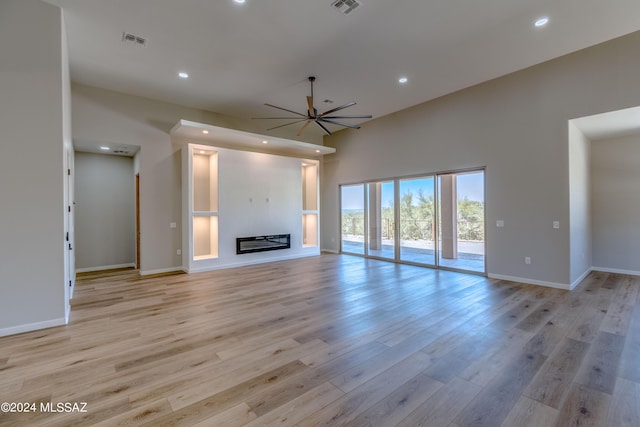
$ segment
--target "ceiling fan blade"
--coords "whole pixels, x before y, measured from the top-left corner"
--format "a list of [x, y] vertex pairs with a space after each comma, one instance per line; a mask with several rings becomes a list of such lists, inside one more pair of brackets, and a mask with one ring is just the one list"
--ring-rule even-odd
[[315, 117], [315, 109], [313, 105], [313, 97], [309, 96], [307, 96], [308, 110], [309, 117]]
[[350, 102], [348, 103], [343, 105], [327, 111], [319, 115], [319, 117], [322, 117], [328, 114], [347, 108], [351, 106], [356, 105], [356, 102]]
[[356, 125], [352, 125], [339, 122], [331, 120], [325, 118], [320, 119], [324, 122], [330, 123], [332, 124], [355, 129], [360, 129], [360, 126]]
[[313, 122], [318, 125], [318, 126], [322, 128], [327, 135], [331, 136], [332, 134], [323, 124], [318, 121], [317, 120]]
[[251, 119], [294, 119], [299, 120], [299, 117], [254, 117]]
[[281, 107], [276, 106], [271, 104], [265, 103], [264, 105], [274, 108], [289, 112], [298, 116], [301, 116], [307, 118], [307, 116], [298, 112]]
[[371, 118], [374, 116], [370, 115], [350, 115], [348, 116], [320, 116], [324, 119], [362, 119]]
[[297, 133], [297, 136], [301, 136], [301, 135], [310, 123], [312, 123], [313, 120], [307, 120], [307, 121], [300, 129]]
[[277, 126], [267, 129], [266, 129], [267, 131], [283, 127], [291, 125], [297, 123], [307, 120], [308, 119], [301, 119], [292, 122]]

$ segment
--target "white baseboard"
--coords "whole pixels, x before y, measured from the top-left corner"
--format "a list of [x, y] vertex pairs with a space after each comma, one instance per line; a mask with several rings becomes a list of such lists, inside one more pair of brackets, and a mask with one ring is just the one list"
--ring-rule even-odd
[[179, 267], [174, 267], [161, 269], [149, 270], [140, 270], [139, 274], [142, 276], [152, 275], [156, 274], [160, 274], [176, 272], [184, 271], [182, 267], [181, 266]]
[[68, 323], [64, 318], [59, 318], [46, 321], [22, 325], [1, 329], [0, 330], [0, 337], [18, 334], [43, 329], [65, 325]]
[[487, 276], [492, 279], [505, 280], [527, 284], [549, 287], [558, 289], [569, 290], [571, 289], [570, 285], [561, 283], [543, 281], [526, 278], [505, 275], [493, 274], [488, 274]]
[[579, 277], [573, 282], [571, 283], [570, 290], [572, 290], [580, 284], [593, 270], [593, 268], [589, 268]]
[[629, 270], [601, 267], [593, 266], [592, 270], [601, 272], [612, 273], [622, 274], [627, 275], [640, 276], [640, 271]]
[[317, 256], [320, 254], [313, 251], [313, 253], [307, 253], [270, 258], [249, 260], [245, 262], [229, 263], [217, 265], [213, 265], [202, 267], [190, 269], [181, 269], [187, 273], [194, 273], [224, 269], [241, 267], [280, 261]]
[[321, 252], [326, 253], [336, 254], [340, 254], [340, 251], [331, 249], [321, 249]]
[[135, 263], [129, 263], [125, 264], [121, 264], [113, 265], [101, 266], [82, 268], [76, 269], [76, 273], [81, 273], [99, 271], [116, 269], [127, 268], [134, 268], [136, 267]]

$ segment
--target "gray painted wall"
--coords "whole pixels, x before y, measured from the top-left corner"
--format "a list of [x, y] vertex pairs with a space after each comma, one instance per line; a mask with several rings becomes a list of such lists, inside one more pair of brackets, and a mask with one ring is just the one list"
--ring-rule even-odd
[[78, 152], [75, 156], [75, 198], [76, 268], [79, 270], [95, 268], [135, 264], [135, 196], [134, 163], [133, 158], [117, 156]]
[[591, 155], [592, 209], [593, 221], [592, 225], [593, 243], [593, 267], [608, 270], [620, 270], [640, 274], [640, 134], [615, 139], [591, 141]]
[[[640, 36], [639, 32], [559, 58], [366, 123], [361, 130], [345, 130], [325, 139], [325, 145], [336, 147], [338, 153], [324, 157], [322, 178], [322, 249], [339, 249], [339, 184], [440, 171], [486, 166], [487, 240], [488, 273], [495, 277], [519, 278], [532, 283], [567, 286], [571, 282], [568, 119], [640, 105], [640, 86], [636, 83], [640, 70], [640, 58], [637, 54]], [[505, 220], [505, 228], [495, 228], [496, 220]], [[553, 220], [560, 221], [561, 229], [552, 229]], [[523, 263], [526, 256], [533, 258], [531, 266]]]
[[0, 336], [65, 323], [65, 257], [66, 253], [64, 199], [64, 125], [68, 119], [65, 112], [65, 61], [61, 10], [55, 6], [34, 0], [3, 0], [0, 4], [0, 50], [2, 57], [0, 64], [0, 161], [0, 193], [2, 200], [0, 213]]

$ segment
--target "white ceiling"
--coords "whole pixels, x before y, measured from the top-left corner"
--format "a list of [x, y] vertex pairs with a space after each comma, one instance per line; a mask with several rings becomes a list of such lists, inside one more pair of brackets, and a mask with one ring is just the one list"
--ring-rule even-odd
[[[245, 118], [280, 115], [279, 111], [262, 105], [269, 103], [304, 113], [309, 89], [307, 77], [314, 74], [318, 79], [315, 86], [316, 104], [320, 112], [351, 101], [358, 102], [356, 106], [343, 110], [344, 114], [372, 114], [379, 117], [452, 92], [640, 29], [640, 0], [361, 0], [362, 6], [345, 16], [331, 7], [332, 0], [247, 0], [242, 6], [231, 0], [46, 0], [63, 8], [68, 33], [72, 81]], [[123, 31], [147, 38], [147, 47], [122, 43]], [[533, 22], [543, 15], [551, 19], [546, 27], [534, 29]], [[285, 136], [295, 140], [298, 124], [288, 128]], [[258, 125], [265, 128], [286, 122], [262, 121]], [[186, 80], [177, 78], [178, 71], [187, 71], [191, 77]], [[402, 86], [397, 81], [400, 76], [408, 76], [409, 82]], [[304, 132], [322, 133], [315, 126]], [[323, 99], [331, 99], [334, 104], [322, 104]]]

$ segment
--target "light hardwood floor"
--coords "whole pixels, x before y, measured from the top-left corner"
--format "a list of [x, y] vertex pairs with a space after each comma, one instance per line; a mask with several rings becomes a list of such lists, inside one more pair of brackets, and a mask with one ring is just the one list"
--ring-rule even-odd
[[86, 413], [41, 413], [0, 413], [0, 426], [144, 425], [155, 426], [324, 425], [379, 426], [640, 426], [640, 277], [593, 272], [576, 290], [569, 292], [342, 255], [322, 256], [205, 273], [139, 277], [135, 271], [123, 270], [79, 275], [70, 325], [0, 339], [0, 402], [87, 402]]

